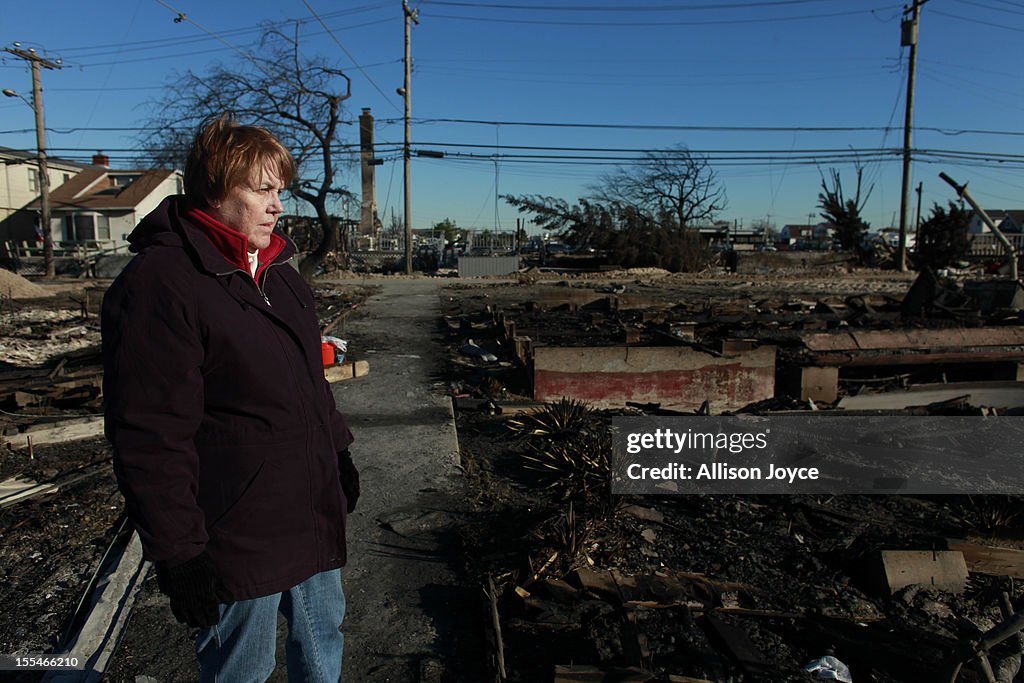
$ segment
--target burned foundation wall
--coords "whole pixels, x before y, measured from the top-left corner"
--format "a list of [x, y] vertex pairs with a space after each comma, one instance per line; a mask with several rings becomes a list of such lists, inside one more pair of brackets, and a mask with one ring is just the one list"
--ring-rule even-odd
[[687, 347], [616, 347], [534, 347], [533, 352], [534, 400], [551, 401], [565, 396], [583, 400], [600, 407], [619, 406], [628, 401], [650, 403], [684, 410], [697, 409], [707, 399], [713, 412], [736, 409], [775, 396], [775, 347], [765, 346], [728, 355], [717, 356]]

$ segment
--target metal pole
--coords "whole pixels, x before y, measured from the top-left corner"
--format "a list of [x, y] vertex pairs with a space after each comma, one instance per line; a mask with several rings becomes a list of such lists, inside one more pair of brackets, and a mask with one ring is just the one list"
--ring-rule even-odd
[[412, 274], [412, 233], [411, 210], [411, 148], [410, 144], [411, 134], [411, 22], [418, 24], [418, 10], [410, 10], [407, 0], [403, 0], [403, 8], [405, 19], [404, 41], [405, 45], [405, 69], [403, 93], [404, 99], [404, 200], [405, 244], [405, 268], [406, 274]]
[[906, 240], [911, 187], [911, 148], [918, 35], [920, 8], [927, 0], [914, 0], [911, 11], [912, 19], [903, 21], [901, 44], [910, 47], [906, 104], [904, 128], [902, 184], [898, 249], [897, 252], [897, 264], [900, 272], [906, 272]]

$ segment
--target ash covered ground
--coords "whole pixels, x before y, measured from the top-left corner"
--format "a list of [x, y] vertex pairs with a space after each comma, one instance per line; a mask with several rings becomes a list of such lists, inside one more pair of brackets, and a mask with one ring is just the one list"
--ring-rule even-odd
[[[479, 607], [490, 624], [489, 666], [496, 674], [501, 650], [507, 681], [552, 681], [557, 667], [574, 667], [579, 680], [606, 680], [809, 681], [803, 665], [830, 653], [849, 666], [856, 682], [942, 681], [951, 653], [1000, 622], [999, 599], [1004, 591], [1017, 609], [1024, 601], [1018, 580], [974, 572], [962, 594], [914, 586], [887, 596], [872, 583], [869, 565], [882, 549], [943, 549], [951, 538], [1016, 548], [1024, 538], [1021, 499], [1016, 497], [772, 496], [611, 497], [595, 478], [573, 470], [556, 479], [527, 464], [531, 456], [607, 424], [616, 411], [593, 411], [585, 429], [573, 428], [546, 439], [523, 438], [520, 414], [498, 414], [501, 402], [527, 401], [528, 382], [487, 325], [487, 312], [543, 296], [550, 288], [616, 292], [710, 311], [709, 316], [808, 309], [823, 300], [839, 307], [853, 296], [881, 305], [906, 293], [914, 275], [853, 270], [838, 262], [816, 268], [669, 276], [657, 271], [614, 273], [600, 278], [526, 273], [515, 282], [456, 283], [441, 291], [448, 319], [449, 365], [437, 370], [458, 404], [462, 396], [479, 400], [457, 412], [465, 491], [473, 510], [455, 524], [466, 573], [484, 596]], [[101, 438], [35, 448], [31, 459], [23, 449], [5, 451], [0, 459], [0, 479], [16, 475], [42, 482], [66, 482], [57, 493], [0, 509], [0, 596], [8, 607], [0, 613], [0, 653], [49, 652], [73, 626], [76, 607], [118, 529], [122, 504], [109, 468], [109, 449]], [[62, 298], [5, 301], [1, 319], [8, 372], [52, 371], [61, 356], [84, 352], [97, 342], [96, 294], [87, 302], [74, 290]], [[98, 413], [98, 397], [80, 392], [72, 406], [52, 400], [27, 406], [5, 405], [5, 431], [18, 430], [47, 417]], [[321, 321], [344, 338], [342, 312], [360, 304], [366, 293], [328, 287], [319, 292]], [[132, 658], [151, 659], [167, 644], [129, 639], [113, 680], [131, 680]], [[498, 362], [486, 362], [457, 351], [469, 336], [498, 355]], [[1017, 665], [1010, 641], [992, 655], [1007, 673]], [[964, 671], [959, 681], [985, 680], [975, 671]]]
[[[875, 303], [857, 323], [891, 328], [896, 317], [882, 310], [898, 306], [915, 275], [857, 270], [838, 264], [808, 272], [801, 268], [772, 273], [669, 275], [656, 271], [632, 271], [594, 280], [584, 276], [521, 276], [517, 283], [457, 284], [448, 290], [452, 391], [464, 398], [458, 417], [463, 462], [479, 516], [463, 528], [467, 557], [485, 587], [491, 581], [509, 681], [549, 681], [556, 670], [568, 680], [813, 681], [804, 666], [829, 654], [849, 666], [854, 681], [946, 681], [965, 644], [1003, 621], [999, 606], [1002, 593], [1018, 609], [1024, 597], [1014, 577], [972, 573], [962, 593], [910, 585], [891, 594], [878, 582], [877, 559], [883, 550], [945, 550], [951, 539], [968, 539], [982, 545], [1017, 547], [1024, 535], [1020, 496], [610, 496], [605, 481], [586, 461], [600, 447], [578, 435], [605, 431], [613, 416], [643, 414], [643, 410], [534, 409], [522, 414], [529, 383], [509, 355], [492, 323], [495, 311], [517, 310], [520, 323], [565, 339], [588, 327], [588, 340], [622, 341], [595, 316], [561, 305], [545, 311], [523, 303], [565, 299], [564, 291], [615, 293], [703, 313], [707, 330], [759, 334], [785, 320], [798, 330], [809, 324], [798, 315], [825, 306], [831, 311]], [[991, 653], [998, 680], [1012, 681], [1020, 663], [1014, 640]], [[498, 362], [484, 363], [457, 353], [470, 334], [475, 344], [497, 355]], [[771, 400], [765, 410], [809, 410], [809, 403], [790, 398]], [[960, 672], [959, 681], [986, 680], [969, 666]], [[918, 321], [918, 325], [956, 325], [948, 321]]]

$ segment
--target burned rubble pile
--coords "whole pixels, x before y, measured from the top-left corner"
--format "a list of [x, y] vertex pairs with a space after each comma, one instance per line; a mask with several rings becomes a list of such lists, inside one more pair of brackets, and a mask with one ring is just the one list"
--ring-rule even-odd
[[0, 429], [4, 444], [0, 467], [0, 599], [9, 607], [0, 615], [0, 649], [4, 652], [51, 652], [72, 632], [81, 613], [81, 602], [120, 524], [122, 504], [111, 472], [109, 450], [101, 435], [100, 401], [102, 372], [99, 354], [99, 309], [102, 293], [85, 286], [54, 294], [23, 279], [11, 284], [13, 295], [4, 302], [0, 316]]
[[[914, 415], [1005, 415], [1016, 411], [983, 404], [993, 380], [1014, 380], [1023, 347], [1017, 311], [996, 305], [983, 308], [960, 287], [941, 281], [920, 309], [908, 311], [910, 279], [846, 284], [741, 280], [744, 284], [639, 280], [593, 283], [573, 282], [451, 288], [445, 320], [456, 379], [453, 383], [462, 455], [479, 516], [462, 530], [468, 561], [491, 601], [492, 660], [496, 673], [511, 681], [801, 681], [829, 679], [863, 681], [1011, 681], [1020, 667], [1020, 645], [1015, 636], [978, 654], [970, 645], [1001, 624], [1012, 634], [1019, 627], [1010, 615], [1024, 603], [1018, 579], [1024, 576], [1024, 519], [1017, 496], [611, 496], [608, 491], [609, 423], [614, 416], [757, 413], [856, 412]], [[578, 400], [537, 397], [550, 372], [600, 374], [607, 360], [596, 348], [643, 349], [661, 345], [698, 352], [706, 367], [770, 344], [775, 354], [756, 401], [727, 393], [736, 375], [712, 383], [690, 374], [686, 401], [663, 393], [655, 401], [603, 379], [606, 395]], [[586, 358], [573, 367], [542, 368], [538, 348], [580, 348]], [[871, 396], [877, 406], [846, 408], [842, 401]], [[821, 342], [821, 334], [845, 338], [849, 347]], [[588, 392], [583, 378], [559, 385], [569, 387]], [[892, 405], [883, 400], [895, 393], [911, 395]], [[640, 365], [631, 383], [649, 381]]]

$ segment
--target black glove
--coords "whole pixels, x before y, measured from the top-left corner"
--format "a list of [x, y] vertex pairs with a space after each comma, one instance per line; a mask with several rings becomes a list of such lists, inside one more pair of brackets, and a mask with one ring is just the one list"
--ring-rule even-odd
[[359, 475], [358, 471], [353, 463], [350, 452], [346, 450], [338, 452], [338, 463], [340, 483], [347, 499], [347, 513], [351, 514], [355, 509], [357, 501], [360, 495], [360, 488]]
[[158, 585], [161, 591], [169, 597], [171, 609], [176, 619], [181, 623], [194, 627], [209, 627], [218, 623], [220, 618], [218, 607], [219, 603], [230, 603], [234, 601], [233, 596], [224, 586], [208, 553], [204, 550], [198, 556], [178, 565], [169, 568], [163, 563], [155, 563]]

